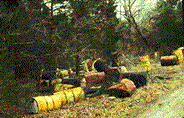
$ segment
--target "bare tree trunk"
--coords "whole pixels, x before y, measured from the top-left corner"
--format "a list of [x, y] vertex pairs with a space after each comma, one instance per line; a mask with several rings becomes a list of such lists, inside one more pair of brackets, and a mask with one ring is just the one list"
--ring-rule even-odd
[[49, 65], [49, 71], [55, 71], [56, 65], [56, 47], [55, 42], [52, 36], [54, 32], [54, 27], [53, 14], [53, 10], [54, 0], [51, 0], [51, 8], [50, 21], [51, 26], [50, 24], [51, 27], [50, 30], [50, 34], [49, 39], [50, 37], [49, 41], [49, 45], [52, 51], [51, 52], [49, 60], [50, 60]]
[[139, 50], [138, 53], [139, 55], [143, 55], [145, 52], [145, 48], [149, 48], [150, 46], [149, 42], [147, 40], [143, 35], [139, 28], [137, 23], [136, 22], [132, 12], [132, 7], [134, 3], [135, 5], [136, 0], [134, 0], [131, 4], [130, 0], [128, 1], [128, 5], [126, 4], [126, 0], [124, 0], [124, 4], [125, 4], [124, 6], [125, 14], [124, 16], [129, 23], [129, 25], [134, 26], [135, 32], [136, 30], [138, 37], [139, 35], [140, 43], [138, 45]]
[[137, 33], [140, 37], [142, 41], [146, 44], [146, 47], [150, 47], [150, 46], [147, 40], [143, 35], [139, 29], [134, 17], [130, 14], [130, 15], [132, 19], [132, 21], [135, 27], [135, 29]]
[[[80, 65], [80, 58], [79, 58], [79, 54], [76, 55], [76, 75], [78, 76], [79, 75], [79, 65]], [[78, 50], [78, 49], [77, 49]], [[78, 52], [78, 51], [77, 52]]]

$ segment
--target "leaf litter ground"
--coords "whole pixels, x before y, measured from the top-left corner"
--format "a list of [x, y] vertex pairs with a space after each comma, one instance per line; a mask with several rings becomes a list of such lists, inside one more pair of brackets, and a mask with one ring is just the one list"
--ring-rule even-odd
[[[105, 94], [91, 98], [87, 98], [83, 101], [76, 103], [69, 104], [64, 106], [60, 109], [59, 110], [51, 111], [39, 114], [24, 115], [25, 118], [41, 117], [68, 118], [101, 118], [105, 117], [128, 118], [134, 118], [148, 110], [153, 104], [157, 103], [159, 99], [160, 99], [164, 96], [173, 92], [173, 91], [183, 87], [184, 83], [184, 64], [182, 65], [168, 66], [162, 66], [159, 64], [152, 64], [152, 69], [149, 73], [150, 77], [148, 78], [148, 82], [146, 86], [136, 89], [133, 95], [129, 97], [125, 98], [117, 98], [109, 97], [109, 95]], [[137, 66], [133, 68], [132, 67], [130, 71], [137, 71], [141, 69], [139, 65], [137, 65]]]

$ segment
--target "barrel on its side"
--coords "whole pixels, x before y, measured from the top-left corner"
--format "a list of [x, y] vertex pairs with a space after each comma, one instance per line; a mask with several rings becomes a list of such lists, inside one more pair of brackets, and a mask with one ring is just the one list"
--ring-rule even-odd
[[122, 97], [127, 97], [131, 95], [134, 91], [136, 88], [136, 87], [133, 81], [132, 81], [129, 79], [125, 78], [123, 79], [117, 84], [108, 88], [107, 90], [108, 92], [111, 96]]
[[[126, 71], [122, 73], [119, 72], [121, 71], [118, 71], [117, 67], [111, 67], [111, 68], [105, 65], [105, 63], [100, 60], [97, 60], [95, 64], [94, 65], [95, 69], [99, 72], [105, 72], [106, 76], [106, 81], [109, 75], [109, 78], [110, 76], [112, 81], [112, 78], [114, 82], [115, 80], [115, 82], [119, 80], [121, 78], [127, 78], [133, 81], [137, 88], [142, 86], [146, 85], [147, 81], [149, 67], [148, 70], [136, 72], [126, 72]], [[148, 63], [148, 67], [150, 66]], [[147, 57], [146, 59], [148, 59]]]
[[85, 73], [84, 76], [84, 77], [86, 81], [86, 83], [97, 83], [101, 82], [105, 80], [105, 73], [103, 72], [87, 72], [89, 73]]
[[137, 72], [129, 72], [121, 73], [121, 78], [127, 78], [134, 82], [134, 83], [136, 87], [137, 88], [138, 88], [147, 84], [148, 71], [141, 71]]
[[55, 84], [53, 85], [52, 86], [52, 90], [55, 92], [57, 92], [70, 89], [74, 88], [74, 85], [66, 84]]
[[85, 99], [85, 94], [82, 88], [80, 87], [76, 87], [78, 88], [75, 88], [67, 90], [54, 93], [54, 95], [48, 96], [43, 96], [33, 97], [31, 104], [31, 107], [29, 112], [32, 113], [40, 113], [52, 110], [58, 109], [67, 104], [73, 102], [77, 102]]
[[171, 55], [169, 56], [161, 56], [161, 60], [160, 58], [161, 64], [163, 66], [168, 66], [177, 65], [178, 63], [178, 59], [176, 55]]
[[84, 64], [84, 69], [86, 72], [90, 72], [92, 69], [92, 60], [90, 59], [88, 59], [82, 62], [83, 66]]
[[33, 99], [31, 103], [31, 108], [29, 112], [32, 113], [41, 113], [47, 111], [54, 110], [60, 108], [62, 104], [62, 100], [63, 101], [66, 99], [64, 98], [65, 99], [62, 98], [58, 95], [53, 95], [49, 96], [43, 96], [33, 97]]
[[117, 72], [120, 73], [127, 72], [127, 68], [124, 66], [121, 66], [117, 67], [110, 67], [111, 72], [112, 70]]
[[65, 104], [63, 104], [63, 105], [74, 102], [77, 102], [85, 99], [85, 93], [83, 89], [80, 87], [76, 87], [78, 88], [75, 88], [63, 91], [54, 93], [54, 95], [56, 95], [65, 96], [66, 100]]

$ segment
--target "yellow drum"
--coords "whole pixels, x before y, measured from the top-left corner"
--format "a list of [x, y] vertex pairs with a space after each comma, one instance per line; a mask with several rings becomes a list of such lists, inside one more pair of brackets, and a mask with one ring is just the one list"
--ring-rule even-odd
[[34, 113], [41, 113], [43, 112], [52, 110], [60, 108], [62, 104], [61, 103], [62, 99], [60, 99], [61, 97], [57, 95], [53, 95], [49, 96], [43, 96], [33, 97], [33, 101], [31, 107], [32, 107], [31, 110], [32, 108], [31, 112]]
[[76, 87], [78, 88], [72, 89], [72, 90], [74, 97], [75, 102], [77, 102], [85, 99], [85, 93], [81, 87]]
[[127, 70], [125, 66], [119, 66], [118, 71], [121, 73], [127, 72]]
[[65, 90], [64, 93], [66, 97], [67, 103], [73, 103], [74, 101], [74, 96], [72, 90]]
[[85, 71], [88, 72], [92, 70], [92, 60], [90, 59], [88, 59], [82, 62], [82, 63], [84, 66]]
[[62, 91], [54, 93], [55, 96], [58, 96], [62, 106], [65, 105], [66, 105], [67, 101], [66, 95], [65, 95], [64, 91]]
[[70, 76], [69, 75], [69, 74], [68, 70], [62, 69], [57, 68], [56, 70], [60, 75], [61, 73], [62, 78]]
[[178, 59], [178, 63], [181, 64], [182, 64], [184, 59], [183, 54], [181, 49], [178, 49], [174, 51], [174, 53], [177, 57]]
[[50, 97], [52, 98], [53, 102], [53, 110], [55, 110], [61, 108], [62, 104], [62, 100], [63, 101], [65, 100], [61, 99], [62, 98], [58, 95], [51, 95]]
[[43, 98], [46, 96], [37, 96], [39, 97], [34, 97], [33, 100], [32, 104], [34, 104], [34, 106], [32, 106], [32, 112], [35, 113], [39, 113], [47, 111], [47, 103], [45, 99]]
[[142, 67], [147, 71], [150, 71], [151, 69], [150, 65], [149, 56], [147, 55], [145, 56], [140, 56], [140, 59]]
[[48, 96], [43, 96], [33, 97], [33, 102], [31, 103], [31, 107], [30, 112], [33, 113], [39, 113], [43, 112], [57, 109], [61, 108], [61, 106], [66, 105], [68, 103], [77, 102], [85, 99], [85, 93], [81, 87], [79, 87], [71, 89], [58, 92], [54, 93], [54, 95]]

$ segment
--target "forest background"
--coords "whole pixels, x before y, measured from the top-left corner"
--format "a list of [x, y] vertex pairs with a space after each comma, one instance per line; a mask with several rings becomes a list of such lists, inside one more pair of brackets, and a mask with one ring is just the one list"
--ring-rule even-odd
[[[184, 45], [183, 30], [183, 18], [182, 0], [157, 0], [154, 7], [147, 11], [146, 8], [146, 0], [139, 1], [133, 0], [123, 0], [119, 1], [109, 0], [99, 0], [95, 1], [89, 0], [50, 0], [45, 1], [41, 0], [37, 1], [29, 0], [4, 0], [0, 2], [0, 69], [1, 81], [9, 78], [14, 78], [16, 81], [17, 75], [17, 69], [28, 73], [28, 77], [35, 78], [39, 76], [42, 68], [49, 71], [55, 70], [57, 67], [61, 68], [68, 69], [74, 66], [76, 62], [76, 56], [79, 56], [80, 62], [88, 58], [97, 59], [95, 58], [112, 59], [114, 54], [112, 53], [117, 52], [120, 57], [123, 55], [139, 56], [147, 54], [151, 56], [155, 51], [159, 51], [161, 55], [170, 55], [172, 51]], [[117, 17], [117, 6], [120, 5], [122, 9], [120, 13], [120, 18]], [[4, 87], [1, 82], [1, 89]], [[5, 88], [9, 86], [8, 82]], [[51, 4], [49, 8], [47, 4]], [[60, 6], [56, 8], [57, 4]]]

